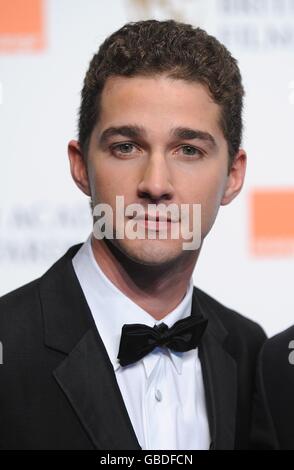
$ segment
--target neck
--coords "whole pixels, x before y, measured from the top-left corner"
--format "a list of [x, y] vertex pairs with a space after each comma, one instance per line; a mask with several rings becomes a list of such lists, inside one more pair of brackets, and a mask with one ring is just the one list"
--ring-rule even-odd
[[200, 250], [191, 252], [185, 251], [173, 262], [158, 266], [154, 266], [144, 265], [134, 261], [128, 257], [112, 243], [104, 239], [98, 240], [92, 236], [91, 241], [93, 253], [96, 261], [102, 271], [114, 285], [134, 302], [151, 315], [155, 320], [160, 320], [177, 307], [185, 295], [199, 254]]

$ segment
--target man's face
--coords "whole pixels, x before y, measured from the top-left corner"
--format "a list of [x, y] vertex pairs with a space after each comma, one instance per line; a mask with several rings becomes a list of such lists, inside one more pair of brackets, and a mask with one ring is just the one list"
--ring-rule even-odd
[[[91, 135], [87, 160], [89, 188], [94, 206], [99, 203], [108, 203], [113, 209], [115, 230], [116, 196], [123, 196], [125, 205], [140, 203], [148, 213], [148, 204], [175, 204], [180, 208], [181, 204], [201, 204], [201, 239], [203, 240], [213, 225], [220, 205], [228, 203], [240, 191], [245, 171], [245, 156], [239, 170], [239, 188], [236, 182], [236, 175], [228, 175], [228, 146], [219, 124], [220, 107], [214, 103], [203, 85], [176, 79], [170, 79], [162, 75], [151, 77], [111, 77], [107, 79], [101, 98], [101, 110], [98, 122]], [[170, 224], [175, 223], [181, 224], [181, 220], [168, 224], [168, 239], [132, 239], [125, 238], [111, 241], [127, 256], [140, 263], [152, 265], [175, 261], [183, 254], [183, 238], [175, 239], [170, 238]], [[114, 132], [105, 131], [110, 128], [123, 128]], [[123, 224], [129, 223], [129, 217], [125, 216]], [[179, 132], [184, 129], [191, 131]]]

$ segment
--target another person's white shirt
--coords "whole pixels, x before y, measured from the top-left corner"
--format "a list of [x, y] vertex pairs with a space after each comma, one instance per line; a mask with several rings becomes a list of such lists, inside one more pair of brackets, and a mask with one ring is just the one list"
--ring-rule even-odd
[[158, 347], [138, 362], [122, 367], [117, 360], [122, 326], [131, 323], [141, 323], [150, 326], [164, 322], [170, 327], [177, 321], [191, 314], [193, 283], [192, 277], [186, 294], [178, 306], [161, 320], [157, 321], [150, 314], [135, 303], [118, 289], [101, 270], [93, 254], [90, 236], [73, 258], [73, 266], [103, 342], [114, 369], [119, 387], [140, 446], [147, 450], [174, 450], [209, 449], [210, 439], [201, 366], [197, 349], [184, 352], [175, 352], [168, 349]]

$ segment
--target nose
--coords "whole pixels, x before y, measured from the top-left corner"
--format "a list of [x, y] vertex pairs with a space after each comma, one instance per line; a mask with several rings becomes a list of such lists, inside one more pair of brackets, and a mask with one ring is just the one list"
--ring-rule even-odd
[[148, 160], [147, 166], [144, 169], [143, 175], [138, 187], [139, 197], [143, 198], [147, 198], [153, 201], [167, 200], [171, 200], [174, 192], [173, 187], [170, 181], [170, 173], [165, 157], [157, 154]]

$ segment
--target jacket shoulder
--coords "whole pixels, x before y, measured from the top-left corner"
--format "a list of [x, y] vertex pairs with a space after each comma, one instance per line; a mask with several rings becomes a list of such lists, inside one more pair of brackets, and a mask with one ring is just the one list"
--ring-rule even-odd
[[35, 302], [40, 278], [38, 278], [0, 297], [0, 315], [1, 315], [8, 311], [24, 310], [28, 306]]
[[38, 302], [39, 294], [39, 286], [43, 279], [50, 281], [56, 279], [63, 270], [65, 263], [68, 259], [72, 258], [81, 246], [80, 243], [69, 248], [67, 252], [52, 265], [41, 277], [37, 278], [10, 292], [0, 297], [0, 322], [1, 320], [1, 316], [6, 312], [18, 312], [23, 311], [34, 305]]
[[8, 293], [0, 298], [0, 340], [2, 345], [4, 357], [4, 363], [8, 366], [1, 370], [2, 379], [7, 371], [12, 370], [15, 366], [16, 361], [25, 361], [25, 358], [34, 356], [34, 349], [41, 339], [42, 325], [43, 324], [39, 297], [38, 292], [38, 278]]
[[262, 350], [262, 361], [270, 364], [274, 364], [278, 365], [278, 363], [283, 362], [284, 365], [289, 366], [289, 364], [294, 365], [294, 357], [292, 361], [290, 356], [294, 356], [293, 349], [294, 351], [294, 325], [287, 329], [275, 335], [267, 340]]
[[0, 297], [0, 340], [6, 344], [12, 344], [18, 342], [22, 342], [29, 332], [38, 324], [40, 325], [40, 304], [38, 290], [39, 279], [36, 279]]
[[263, 329], [259, 324], [240, 313], [226, 306], [199, 288], [195, 287], [197, 297], [206, 310], [215, 318], [220, 321], [227, 331], [235, 336], [238, 336], [241, 340], [245, 339], [249, 341], [254, 341], [262, 344], [266, 338], [266, 335]]

